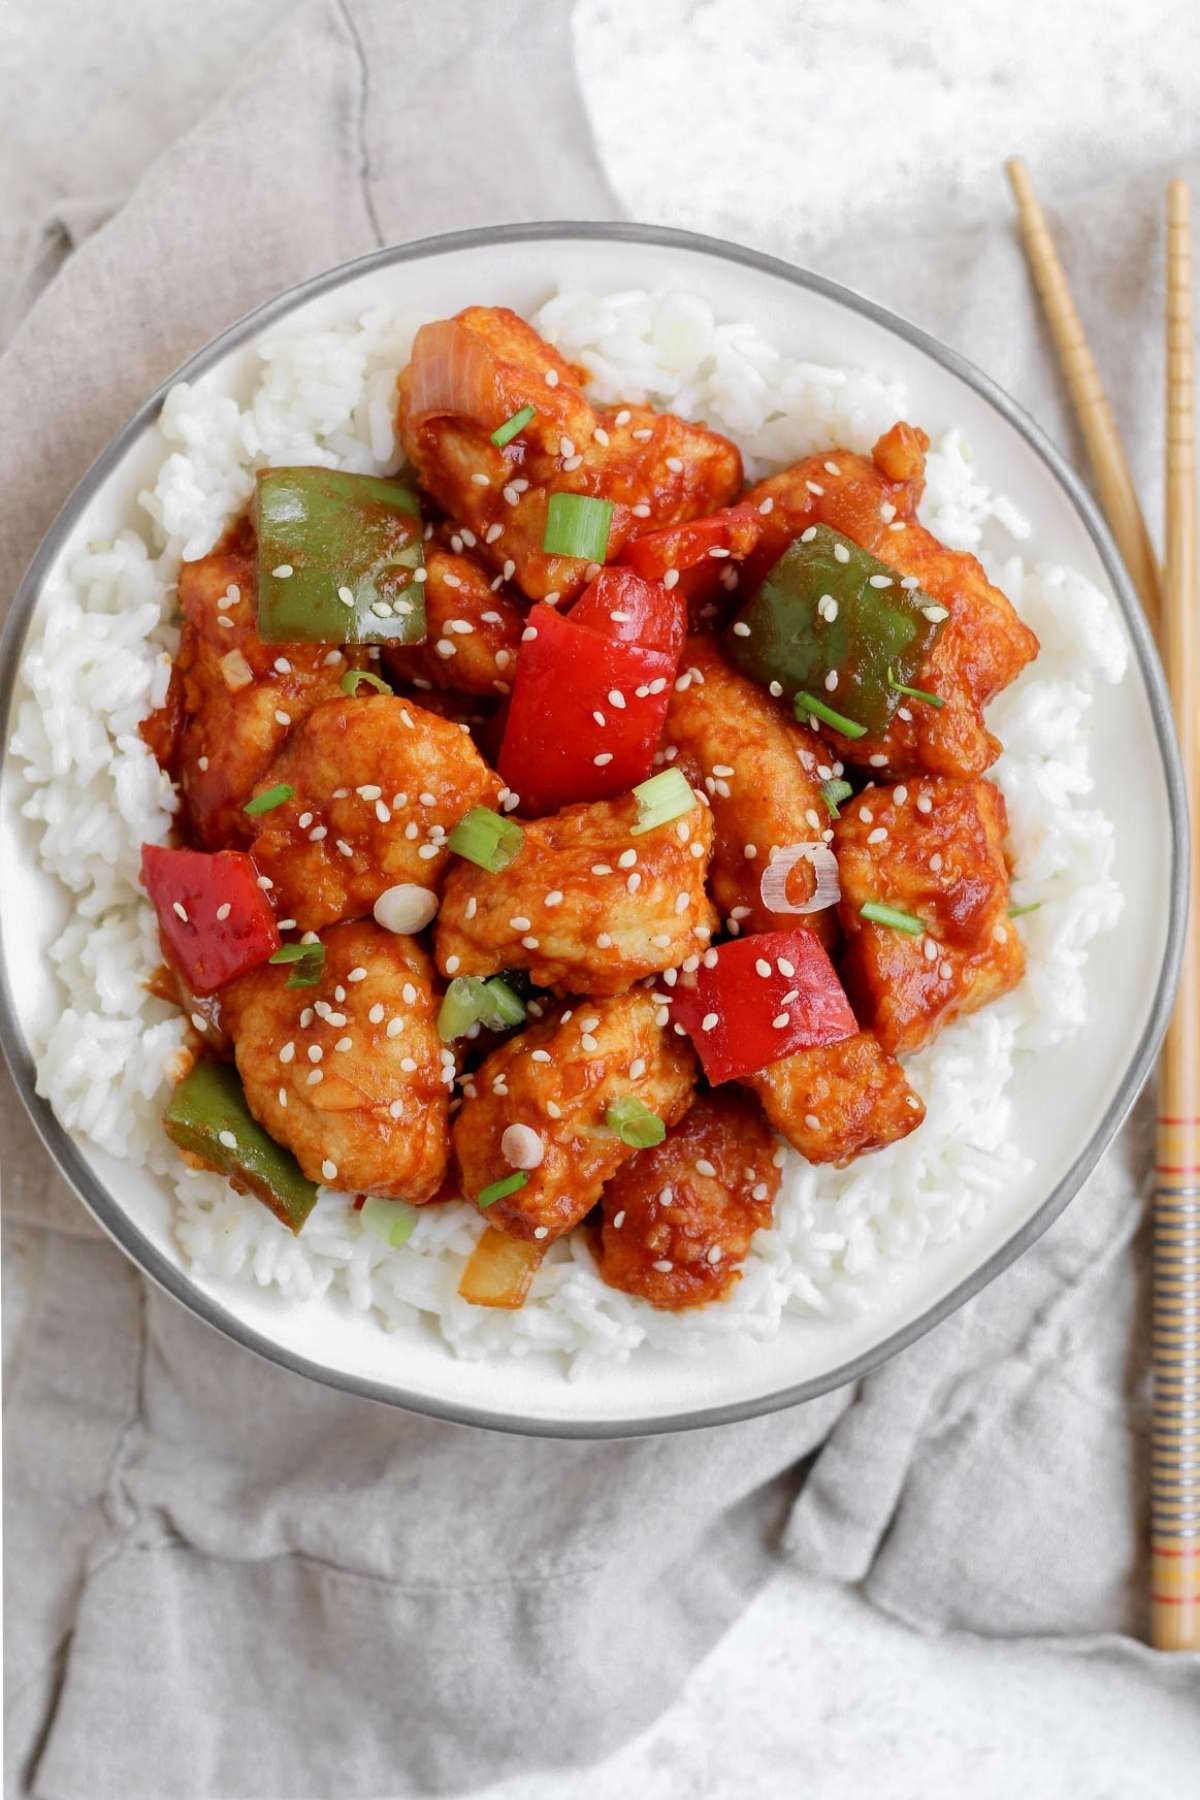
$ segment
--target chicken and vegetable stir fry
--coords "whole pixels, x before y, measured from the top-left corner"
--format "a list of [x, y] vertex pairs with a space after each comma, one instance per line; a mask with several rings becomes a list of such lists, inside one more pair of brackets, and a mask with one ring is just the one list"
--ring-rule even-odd
[[175, 1090], [164, 1122], [184, 1155], [260, 1199], [299, 1232], [323, 1184], [353, 1194], [372, 1230], [403, 1244], [422, 1206], [465, 1197], [486, 1222], [459, 1289], [474, 1304], [519, 1307], [550, 1244], [579, 1228], [610, 1285], [669, 1310], [727, 1297], [756, 1230], [769, 1226], [788, 1144], [809, 1162], [844, 1165], [917, 1130], [925, 1111], [899, 1060], [1018, 982], [1024, 959], [1009, 900], [1004, 799], [985, 773], [1002, 748], [983, 721], [986, 704], [1037, 654], [1036, 640], [972, 556], [943, 546], [917, 521], [927, 438], [898, 422], [867, 456], [832, 447], [746, 490], [736, 445], [697, 424], [638, 405], [593, 405], [582, 376], [511, 311], [474, 307], [419, 330], [396, 397], [405, 468], [388, 480], [311, 467], [261, 469], [249, 513], [181, 577], [182, 636], [166, 701], [143, 731], [181, 795], [176, 845], [145, 847], [142, 877], [158, 915], [166, 979], [190, 1021], [191, 1068]]

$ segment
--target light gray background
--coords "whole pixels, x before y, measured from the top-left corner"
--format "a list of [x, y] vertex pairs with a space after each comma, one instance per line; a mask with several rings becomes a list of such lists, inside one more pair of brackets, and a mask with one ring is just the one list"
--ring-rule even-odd
[[[857, 0], [844, 8], [776, 0], [581, 0], [575, 19], [576, 53], [594, 129], [609, 176], [629, 214], [727, 235], [804, 260], [807, 241], [834, 239], [850, 192], [856, 215], [912, 231], [991, 220], [1007, 205], [1000, 164], [1009, 152], [1025, 154], [1045, 191], [1057, 197], [1117, 166], [1134, 170], [1197, 149], [1196, 0], [1066, 0], [1024, 8], [971, 0]], [[488, 1791], [493, 1800], [607, 1800], [616, 1794], [667, 1800], [774, 1800], [802, 1793], [832, 1800], [874, 1792], [893, 1800], [934, 1800], [970, 1789], [973, 1800], [1104, 1800], [1189, 1791], [1200, 1765], [1200, 1719], [1138, 1672], [1029, 1647], [997, 1646], [966, 1637], [919, 1638], [847, 1594], [782, 1571], [693, 1678], [683, 1697], [649, 1734], [589, 1775], [518, 1780]], [[151, 159], [197, 117], [246, 49], [289, 9], [283, 0], [0, 0], [0, 263], [8, 269], [29, 226], [62, 200], [120, 198]], [[48, 153], [44, 131], [25, 133], [35, 111], [60, 114], [64, 131]], [[900, 67], [911, 99], [900, 115], [889, 99]]]

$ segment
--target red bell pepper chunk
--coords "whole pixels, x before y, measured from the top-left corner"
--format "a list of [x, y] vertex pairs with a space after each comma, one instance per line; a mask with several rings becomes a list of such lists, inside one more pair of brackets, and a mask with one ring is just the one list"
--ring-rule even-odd
[[[664, 651], [608, 638], [541, 603], [528, 614], [527, 628], [537, 634], [522, 641], [497, 767], [503, 780], [518, 796], [521, 813], [541, 815], [568, 804], [610, 798], [646, 780], [664, 727], [677, 661]], [[609, 698], [618, 691], [625, 705], [621, 707]]]
[[247, 853], [226, 850], [214, 854], [144, 845], [142, 849], [142, 881], [156, 909], [164, 951], [196, 994], [207, 994], [265, 961], [280, 947], [280, 936], [273, 911], [258, 883], [256, 865]]
[[670, 591], [659, 582], [649, 582], [627, 567], [606, 566], [586, 589], [567, 615], [574, 624], [585, 625], [603, 636], [660, 650], [677, 660], [681, 653], [687, 627], [686, 607], [677, 591]]
[[622, 552], [622, 561], [647, 580], [660, 580], [668, 570], [685, 571], [699, 564], [715, 550], [726, 552], [729, 559], [743, 559], [755, 549], [762, 533], [764, 520], [754, 505], [739, 503], [706, 517], [666, 527], [643, 535], [626, 544]]
[[682, 976], [675, 990], [671, 1017], [687, 1030], [700, 1057], [708, 1081], [714, 1085], [755, 1072], [798, 1051], [853, 1036], [859, 1028], [843, 988], [822, 945], [811, 931], [794, 930], [760, 933], [721, 944], [711, 967], [702, 964], [692, 977]]

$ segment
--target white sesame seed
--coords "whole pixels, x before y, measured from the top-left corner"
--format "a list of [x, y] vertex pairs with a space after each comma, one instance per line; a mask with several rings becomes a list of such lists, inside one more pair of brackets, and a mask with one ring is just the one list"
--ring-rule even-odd
[[593, 1053], [599, 1049], [598, 1039], [590, 1032], [586, 1032], [581, 1035], [580, 1042], [584, 1052]]
[[674, 588], [677, 584], [679, 579], [679, 572], [675, 569], [671, 568], [666, 570], [663, 576], [663, 586], [669, 590]]
[[881, 844], [886, 841], [888, 837], [888, 833], [886, 827], [878, 826], [869, 832], [866, 840], [869, 845]]
[[559, 376], [556, 370], [552, 368], [546, 370], [544, 378], [547, 386], [554, 387], [559, 384]]
[[776, 1015], [772, 1022], [774, 1028], [779, 1029], [786, 1028], [790, 1022], [790, 1015], [786, 1012], [782, 1012]]
[[671, 1260], [667, 1259], [663, 1259], [654, 1262], [652, 1266], [656, 1272], [665, 1273], [670, 1273], [673, 1269], [673, 1264]]
[[608, 752], [597, 754], [593, 759], [594, 766], [601, 767], [607, 766], [613, 759], [613, 754]]
[[486, 488], [490, 485], [489, 478], [485, 473], [478, 471], [474, 471], [470, 478], [473, 484]]
[[925, 794], [918, 795], [916, 803], [918, 811], [924, 814], [930, 814], [933, 809], [933, 802], [931, 797]]
[[323, 1078], [323, 1071], [319, 1068], [314, 1068], [308, 1072], [306, 1084], [311, 1086], [319, 1084]]
[[810, 479], [806, 479], [805, 485], [807, 490], [814, 495], [819, 497], [824, 495], [825, 489], [820, 485]]
[[218, 1141], [227, 1148], [234, 1149], [238, 1148], [236, 1136], [230, 1130], [221, 1130], [218, 1134]]
[[733, 626], [733, 634], [747, 639], [751, 634], [751, 628], [745, 621], [736, 621]]
[[881, 574], [874, 574], [869, 577], [869, 584], [876, 589], [883, 589], [890, 588], [893, 584], [893, 578], [889, 576]]
[[172, 902], [173, 910], [182, 921], [188, 922], [189, 916], [184, 906], [177, 900]]
[[924, 617], [931, 622], [940, 623], [949, 617], [948, 611], [943, 606], [931, 605], [921, 609]]
[[404, 1028], [404, 1022], [402, 1018], [398, 1017], [394, 1017], [387, 1023], [385, 1034], [387, 1038], [394, 1039], [400, 1036]]
[[674, 908], [676, 915], [681, 915], [689, 909], [691, 902], [690, 896], [685, 890], [677, 894]]
[[948, 981], [952, 978], [953, 970], [951, 962], [943, 960], [939, 966], [938, 975], [944, 981]]
[[719, 1022], [719, 1016], [715, 1012], [711, 1012], [703, 1016], [701, 1023], [701, 1029], [705, 1032], [710, 1032], [715, 1029]]
[[868, 759], [870, 767], [885, 767], [887, 763], [887, 756], [881, 753], [874, 753]]

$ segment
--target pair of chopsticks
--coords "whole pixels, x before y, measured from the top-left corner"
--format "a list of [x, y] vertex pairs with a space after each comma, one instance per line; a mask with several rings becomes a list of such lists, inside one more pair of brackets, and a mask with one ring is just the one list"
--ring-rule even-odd
[[1200, 858], [1200, 627], [1197, 622], [1195, 432], [1190, 196], [1186, 182], [1171, 181], [1167, 198], [1167, 355], [1165, 555], [1161, 578], [1116, 425], [1047, 225], [1023, 163], [1016, 158], [1007, 164], [1028, 256], [1083, 435], [1106, 517], [1163, 653], [1188, 786], [1191, 836], [1191, 906], [1179, 992], [1161, 1057], [1154, 1196], [1152, 1349], [1154, 1381], [1150, 1482], [1151, 1513], [1150, 1640], [1160, 1649], [1200, 1649]]

